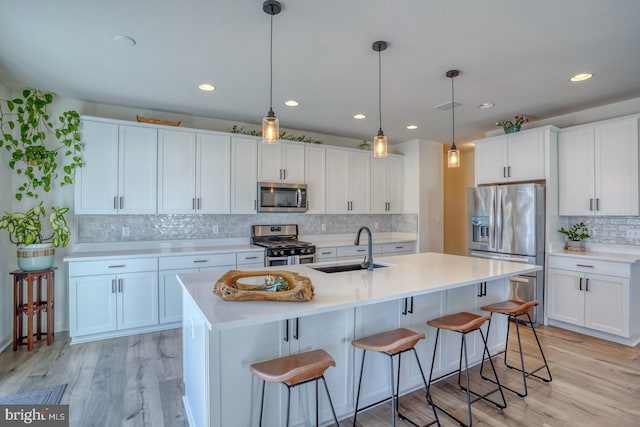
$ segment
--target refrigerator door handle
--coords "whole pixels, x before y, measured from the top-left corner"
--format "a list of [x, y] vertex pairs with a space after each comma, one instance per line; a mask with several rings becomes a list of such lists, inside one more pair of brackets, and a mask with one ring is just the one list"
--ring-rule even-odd
[[524, 256], [510, 255], [491, 254], [475, 251], [470, 251], [469, 256], [474, 257], [504, 261], [516, 262], [525, 263], [529, 264], [529, 258]]
[[503, 229], [503, 201], [502, 192], [498, 190], [496, 193], [496, 207], [497, 205], [496, 214], [496, 247], [498, 250], [502, 249], [503, 237], [502, 239]]

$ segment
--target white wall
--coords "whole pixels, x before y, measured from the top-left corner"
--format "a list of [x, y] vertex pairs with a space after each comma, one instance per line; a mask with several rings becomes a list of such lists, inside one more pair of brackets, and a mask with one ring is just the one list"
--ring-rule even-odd
[[[12, 277], [8, 273], [14, 269], [15, 257], [15, 248], [9, 241], [7, 233], [4, 230], [0, 232], [0, 350], [12, 342], [12, 304], [13, 293]], [[12, 175], [7, 165], [8, 159], [8, 152], [3, 148], [0, 149], [0, 214], [4, 214], [5, 211], [11, 211], [12, 207], [13, 194], [11, 185], [6, 185], [12, 181]], [[11, 98], [10, 91], [0, 82], [0, 99], [7, 99]]]
[[443, 183], [442, 144], [437, 142], [424, 140], [413, 140], [393, 146], [397, 152], [405, 155], [403, 188], [404, 194], [404, 208], [407, 213], [418, 213], [419, 229], [418, 243], [420, 252], [443, 252], [443, 212], [444, 206]]

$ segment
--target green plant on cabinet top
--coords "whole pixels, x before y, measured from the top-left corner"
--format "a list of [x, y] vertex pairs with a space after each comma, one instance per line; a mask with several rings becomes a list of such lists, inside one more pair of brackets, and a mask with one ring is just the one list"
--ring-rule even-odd
[[580, 241], [589, 238], [590, 236], [588, 233], [588, 227], [582, 222], [572, 225], [568, 230], [562, 227], [557, 231], [562, 234], [566, 235], [568, 240], [573, 241]]
[[[9, 167], [19, 175], [24, 177], [24, 182], [19, 186], [15, 195], [17, 200], [21, 200], [25, 197], [39, 198], [37, 190], [41, 188], [45, 192], [49, 192], [51, 188], [58, 180], [60, 173], [58, 165], [62, 165], [62, 177], [59, 185], [72, 185], [76, 169], [83, 166], [81, 155], [82, 145], [79, 132], [80, 122], [79, 114], [72, 110], [66, 111], [54, 120], [46, 110], [53, 101], [53, 95], [36, 89], [24, 89], [21, 97], [8, 100], [0, 100], [0, 130], [2, 134], [0, 145], [10, 152]], [[65, 163], [58, 163], [58, 155], [63, 155]]]

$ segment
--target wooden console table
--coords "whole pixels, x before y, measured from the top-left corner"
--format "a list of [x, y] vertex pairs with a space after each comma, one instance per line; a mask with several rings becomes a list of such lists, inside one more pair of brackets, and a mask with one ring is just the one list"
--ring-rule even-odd
[[[26, 345], [29, 352], [33, 349], [33, 344], [46, 341], [48, 346], [54, 341], [54, 268], [45, 270], [28, 272], [20, 270], [14, 271], [10, 273], [14, 278], [13, 304], [14, 310], [13, 341], [13, 351], [17, 350], [18, 346]], [[46, 332], [42, 326], [43, 312], [46, 312]], [[27, 330], [24, 336], [24, 318], [26, 314]], [[34, 333], [34, 319], [37, 327]]]

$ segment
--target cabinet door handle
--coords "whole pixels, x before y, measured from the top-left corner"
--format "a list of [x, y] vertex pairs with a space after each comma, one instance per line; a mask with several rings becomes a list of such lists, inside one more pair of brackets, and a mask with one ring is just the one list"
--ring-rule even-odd
[[300, 339], [299, 338], [299, 318], [296, 318], [295, 321], [294, 331], [293, 338], [296, 340]]
[[285, 322], [284, 340], [286, 342], [290, 341], [289, 340], [289, 320], [288, 318]]
[[579, 281], [579, 289], [580, 291], [584, 290], [582, 288], [582, 284], [583, 278], [580, 278]]
[[117, 209], [118, 207], [118, 200], [117, 196], [114, 196], [113, 199], [113, 209]]
[[122, 293], [123, 291], [123, 279], [118, 279], [118, 292]]
[[589, 278], [586, 278], [585, 281], [585, 291], [587, 291], [588, 293], [589, 289]]
[[258, 200], [254, 199], [254, 210], [257, 210], [257, 201]]
[[507, 177], [506, 172], [506, 167], [507, 166], [503, 167], [503, 177], [505, 178]]
[[197, 208], [198, 210], [201, 209], [201, 198], [197, 198]]
[[509, 165], [507, 168], [507, 177], [511, 177], [511, 168]]
[[592, 211], [593, 211], [593, 199], [592, 197], [589, 201], [589, 210]]
[[195, 210], [196, 206], [195, 205], [196, 201], [195, 203], [195, 198], [192, 198], [192, 210]]
[[482, 297], [482, 283], [481, 281], [478, 285], [478, 290], [477, 297]]
[[600, 210], [599, 203], [599, 198], [596, 198], [596, 211]]
[[122, 196], [120, 196], [119, 201], [119, 208], [122, 209], [124, 208], [124, 200], [123, 202], [124, 197]]
[[116, 291], [116, 279], [112, 279], [112, 293], [115, 293]]
[[285, 168], [283, 171], [283, 175], [285, 180], [287, 179], [287, 171]]
[[407, 298], [404, 298], [404, 307], [402, 311], [402, 315], [407, 315], [408, 311], [408, 303]]
[[413, 313], [414, 302], [414, 298], [412, 297], [411, 296], [411, 301], [410, 308], [408, 312], [411, 314]]

